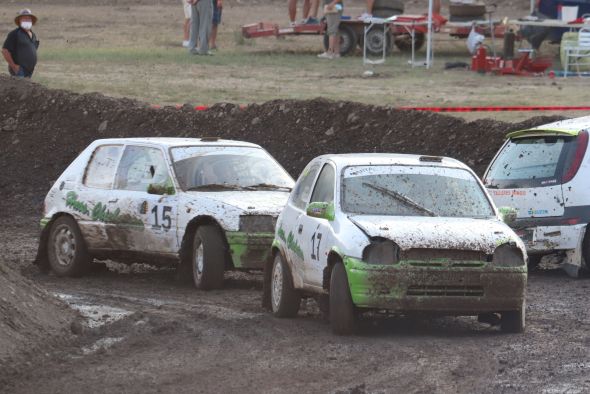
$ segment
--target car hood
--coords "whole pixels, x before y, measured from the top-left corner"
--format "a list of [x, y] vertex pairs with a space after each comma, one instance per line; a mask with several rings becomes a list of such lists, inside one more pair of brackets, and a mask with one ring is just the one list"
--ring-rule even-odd
[[286, 204], [290, 193], [285, 191], [226, 191], [214, 192], [188, 191], [188, 195], [195, 198], [205, 198], [223, 205], [228, 205], [248, 213], [257, 214], [269, 214], [277, 216], [282, 210]]
[[356, 215], [348, 218], [370, 237], [382, 237], [392, 240], [403, 250], [415, 248], [424, 248], [470, 250], [476, 250], [491, 254], [499, 244], [511, 241], [518, 242], [517, 238], [509, 227], [499, 220], [490, 219], [452, 218], [424, 217], [403, 217]]

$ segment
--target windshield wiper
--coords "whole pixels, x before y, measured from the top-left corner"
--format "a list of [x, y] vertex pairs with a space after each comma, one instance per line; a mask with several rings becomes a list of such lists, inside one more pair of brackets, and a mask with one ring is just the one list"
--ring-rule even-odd
[[230, 184], [203, 184], [205, 185], [200, 185], [191, 187], [187, 189], [187, 191], [208, 190], [244, 190], [244, 187], [238, 185]]
[[291, 187], [276, 185], [274, 184], [262, 183], [246, 186], [246, 188], [251, 189], [265, 188], [274, 189], [281, 189], [289, 191], [293, 190], [292, 189]]
[[368, 183], [364, 182], [362, 185], [376, 190], [406, 204], [407, 205], [427, 214], [430, 216], [438, 216], [437, 214], [430, 210], [420, 205], [414, 201], [403, 195], [397, 192], [383, 187]]

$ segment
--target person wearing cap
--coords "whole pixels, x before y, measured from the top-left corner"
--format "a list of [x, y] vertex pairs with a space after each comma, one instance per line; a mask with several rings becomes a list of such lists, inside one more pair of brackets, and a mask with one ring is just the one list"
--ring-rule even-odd
[[28, 9], [23, 9], [18, 12], [14, 21], [18, 27], [9, 33], [3, 45], [2, 52], [4, 58], [8, 64], [9, 72], [11, 75], [22, 78], [30, 78], [34, 71], [37, 61], [37, 50], [39, 46], [39, 42], [32, 30], [32, 26], [36, 24], [38, 18]]

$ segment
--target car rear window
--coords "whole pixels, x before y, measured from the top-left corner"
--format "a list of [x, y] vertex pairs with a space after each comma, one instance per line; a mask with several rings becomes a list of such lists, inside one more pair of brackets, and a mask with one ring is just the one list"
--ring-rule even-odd
[[504, 146], [492, 164], [484, 180], [485, 185], [490, 188], [524, 188], [550, 186], [561, 183], [563, 174], [571, 165], [575, 155], [578, 137], [573, 136], [535, 136], [509, 140]]
[[97, 147], [91, 158], [86, 170], [84, 180], [84, 184], [89, 187], [105, 189], [111, 189], [113, 185], [116, 169], [122, 150], [122, 145], [105, 145]]

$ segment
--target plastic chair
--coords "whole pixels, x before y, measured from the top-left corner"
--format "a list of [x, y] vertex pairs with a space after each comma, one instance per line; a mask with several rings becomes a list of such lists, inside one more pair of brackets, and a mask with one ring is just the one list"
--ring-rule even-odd
[[[580, 74], [580, 65], [584, 66], [588, 66], [589, 63], [581, 61], [582, 59], [590, 57], [590, 28], [583, 27], [579, 30], [578, 35], [578, 43], [574, 46], [568, 46], [564, 48], [565, 56], [564, 78], [566, 78], [569, 71], [570, 66], [576, 66], [577, 73]], [[571, 58], [573, 62], [569, 60]]]

